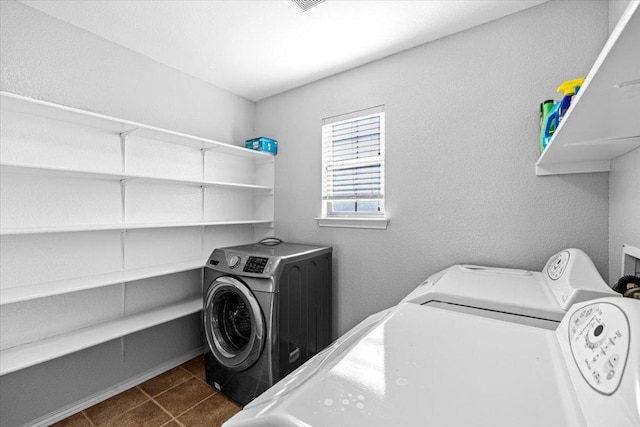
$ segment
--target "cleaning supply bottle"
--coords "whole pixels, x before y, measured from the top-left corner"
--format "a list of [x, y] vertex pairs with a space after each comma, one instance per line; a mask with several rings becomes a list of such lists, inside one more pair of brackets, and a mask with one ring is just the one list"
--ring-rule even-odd
[[555, 132], [568, 109], [575, 95], [577, 94], [585, 79], [583, 78], [579, 78], [563, 82], [559, 87], [557, 91], [563, 93], [563, 98], [559, 101], [555, 103], [549, 112], [548, 116], [544, 120], [541, 135], [541, 153], [545, 150], [549, 143], [551, 138]]
[[[547, 120], [554, 105], [554, 100], [546, 100], [540, 104], [540, 153], [542, 153], [546, 147], [545, 140], [545, 135], [546, 137], [545, 130]], [[551, 132], [555, 131], [555, 126]]]
[[560, 85], [557, 91], [559, 92], [563, 92], [564, 96], [560, 102], [559, 117], [559, 122], [562, 120], [572, 101], [575, 96], [584, 82], [585, 78], [579, 78], [572, 80], [566, 81]]
[[555, 102], [549, 109], [548, 113], [544, 119], [543, 126], [541, 130], [541, 138], [540, 153], [544, 152], [550, 141], [550, 140], [558, 126], [559, 122], [559, 114], [561, 102]]

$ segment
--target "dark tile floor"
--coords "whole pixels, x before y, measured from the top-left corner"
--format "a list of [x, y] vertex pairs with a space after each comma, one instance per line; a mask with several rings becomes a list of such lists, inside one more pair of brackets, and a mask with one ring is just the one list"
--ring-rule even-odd
[[201, 426], [214, 427], [219, 426], [242, 408], [206, 384], [203, 357], [199, 356], [134, 387], [80, 412], [55, 424], [54, 427], [130, 427], [138, 426], [155, 427], [197, 427]]

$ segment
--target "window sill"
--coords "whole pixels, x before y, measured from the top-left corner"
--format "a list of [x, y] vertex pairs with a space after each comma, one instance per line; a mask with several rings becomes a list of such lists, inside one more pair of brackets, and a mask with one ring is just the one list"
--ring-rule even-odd
[[329, 217], [331, 218], [323, 217], [316, 218], [320, 227], [354, 228], [375, 229], [387, 229], [389, 218], [351, 218]]

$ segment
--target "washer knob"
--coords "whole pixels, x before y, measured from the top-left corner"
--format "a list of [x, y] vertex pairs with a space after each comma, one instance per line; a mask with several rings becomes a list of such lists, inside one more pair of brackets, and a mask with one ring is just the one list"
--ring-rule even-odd
[[230, 268], [235, 268], [240, 262], [240, 257], [236, 255], [231, 255], [233, 256], [228, 257], [227, 262]]
[[586, 343], [589, 348], [594, 349], [600, 345], [607, 335], [605, 329], [605, 324], [598, 324], [593, 328], [589, 331], [586, 337]]

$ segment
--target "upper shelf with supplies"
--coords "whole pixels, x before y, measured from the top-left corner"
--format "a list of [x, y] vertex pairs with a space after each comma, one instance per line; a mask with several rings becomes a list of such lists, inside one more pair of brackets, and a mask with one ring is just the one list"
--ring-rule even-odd
[[268, 162], [273, 162], [273, 155], [225, 143], [172, 131], [113, 117], [25, 97], [7, 92], [0, 92], [3, 110], [46, 118], [58, 121], [82, 125], [98, 129], [103, 129], [125, 137], [130, 134], [135, 134], [136, 136], [170, 144], [180, 145], [205, 150], [215, 149], [226, 154], [251, 158]]
[[567, 112], [546, 149], [536, 163], [536, 175], [547, 175], [609, 171], [612, 160], [640, 146], [640, 1], [631, 1], [589, 73], [575, 100]]

